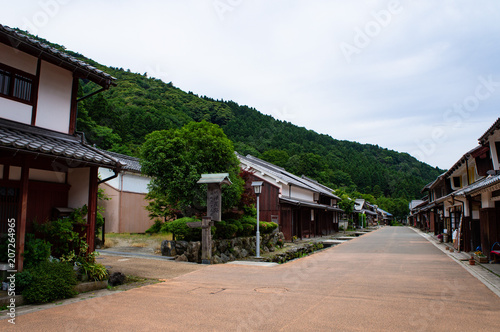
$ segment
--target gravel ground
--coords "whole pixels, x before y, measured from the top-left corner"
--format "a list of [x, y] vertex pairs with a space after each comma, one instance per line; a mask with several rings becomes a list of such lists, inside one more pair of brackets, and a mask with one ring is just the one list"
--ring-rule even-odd
[[193, 263], [177, 262], [159, 259], [139, 257], [127, 257], [125, 252], [123, 256], [112, 256], [101, 252], [101, 255], [97, 257], [97, 262], [102, 264], [107, 267], [110, 273], [117, 272], [121, 272], [128, 275], [151, 279], [165, 280], [174, 278], [206, 267], [206, 265], [197, 264]]

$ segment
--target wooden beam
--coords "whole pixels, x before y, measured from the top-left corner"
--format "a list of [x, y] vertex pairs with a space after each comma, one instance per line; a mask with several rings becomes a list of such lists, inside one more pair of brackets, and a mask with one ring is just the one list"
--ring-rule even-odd
[[32, 99], [33, 103], [32, 110], [32, 114], [31, 125], [35, 126], [36, 124], [37, 111], [38, 99], [38, 94], [40, 78], [41, 63], [41, 59], [39, 57], [37, 63], [36, 75], [33, 81], [32, 93], [33, 93]]
[[96, 222], [97, 202], [98, 180], [98, 167], [90, 167], [89, 185], [89, 189], [88, 212], [88, 217], [87, 238], [87, 242], [89, 246], [89, 252], [93, 252], [95, 249], [95, 232]]
[[28, 195], [29, 173], [29, 165], [26, 160], [22, 168], [21, 179], [21, 193], [18, 216], [17, 224], [16, 249], [16, 262], [18, 271], [23, 271], [23, 257], [25, 241], [25, 237], [27, 217]]
[[73, 77], [73, 82], [71, 98], [70, 118], [69, 123], [69, 129], [68, 133], [69, 135], [73, 135], [74, 134], [76, 130], [77, 112], [77, 98], [79, 83], [79, 78], [76, 76]]

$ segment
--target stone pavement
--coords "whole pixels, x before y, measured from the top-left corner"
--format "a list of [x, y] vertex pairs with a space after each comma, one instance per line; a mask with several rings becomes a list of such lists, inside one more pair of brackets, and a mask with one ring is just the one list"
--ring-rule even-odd
[[434, 235], [427, 233], [415, 228], [410, 228], [422, 236], [455, 261], [480, 281], [500, 298], [500, 264], [481, 264], [476, 262], [475, 265], [470, 265], [468, 261], [471, 256], [470, 253], [451, 251], [445, 249], [452, 246], [449, 244], [440, 242]]
[[[484, 285], [461, 267], [454, 260], [408, 227], [385, 227], [379, 230], [309, 256], [279, 266], [267, 267], [229, 264], [208, 266], [165, 282], [134, 289], [128, 291], [18, 316], [15, 327], [20, 330], [59, 331], [177, 330], [202, 331], [215, 330], [264, 331], [329, 331], [333, 330], [354, 331], [401, 331], [426, 330], [495, 331], [500, 325], [500, 299]], [[0, 329], [11, 327], [6, 320], [1, 320]]]

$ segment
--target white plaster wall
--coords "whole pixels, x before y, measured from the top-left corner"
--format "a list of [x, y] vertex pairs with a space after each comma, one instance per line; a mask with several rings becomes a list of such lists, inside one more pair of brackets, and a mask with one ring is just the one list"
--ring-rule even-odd
[[30, 180], [41, 181], [56, 183], [65, 183], [66, 181], [66, 174], [62, 172], [46, 171], [48, 170], [31, 169], [30, 167], [29, 178]]
[[492, 161], [494, 170], [498, 170], [500, 169], [500, 165], [498, 159], [498, 155], [499, 151], [496, 150], [496, 147], [495, 142], [500, 140], [499, 138], [500, 134], [500, 131], [498, 131], [489, 137], [490, 151]]
[[447, 201], [444, 201], [443, 205], [444, 213], [444, 217], [450, 217], [449, 211], [449, 207], [452, 205]]
[[0, 96], [0, 118], [2, 118], [18, 122], [25, 124], [31, 124], [32, 112], [33, 107], [29, 105], [19, 102], [8, 99]]
[[71, 95], [73, 78], [71, 72], [42, 60], [41, 68], [36, 121], [36, 126], [64, 133], [68, 133], [69, 129], [69, 125], [71, 102]]
[[0, 62], [11, 67], [18, 69], [33, 75], [36, 75], [37, 58], [20, 51], [4, 44], [0, 43]]
[[311, 202], [314, 202], [314, 196], [312, 191], [295, 186], [292, 185], [291, 190], [291, 198], [294, 199]]
[[[103, 180], [112, 176], [115, 174], [113, 170], [105, 168], [99, 168], [98, 171], [99, 176], [101, 180]], [[107, 184], [118, 190], [121, 190], [121, 174], [119, 174], [119, 176], [105, 182]]]
[[21, 179], [21, 174], [22, 168], [17, 166], [10, 166], [9, 173], [9, 180], [18, 181]]
[[492, 193], [490, 192], [484, 192], [482, 193], [481, 194], [481, 207], [484, 208], [492, 208], [496, 205], [495, 204], [492, 200], [491, 202]]
[[76, 168], [74, 169], [69, 169], [68, 174], [68, 184], [71, 186], [69, 192], [68, 203], [68, 207], [75, 208], [79, 208], [86, 204], [88, 205], [89, 192], [90, 172], [90, 168]]
[[124, 191], [136, 193], [141, 193], [146, 194], [148, 193], [148, 189], [147, 187], [150, 181], [150, 178], [138, 175], [126, 173], [122, 175], [122, 190]]

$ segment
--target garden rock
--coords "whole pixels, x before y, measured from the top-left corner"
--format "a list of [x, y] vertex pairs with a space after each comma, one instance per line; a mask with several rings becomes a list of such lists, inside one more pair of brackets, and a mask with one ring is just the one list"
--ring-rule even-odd
[[176, 251], [175, 247], [176, 245], [175, 241], [165, 240], [163, 240], [161, 244], [161, 250], [162, 256], [176, 256]]
[[175, 261], [182, 262], [188, 262], [188, 259], [185, 254], [183, 254], [181, 255], [176, 257], [175, 260]]
[[223, 263], [225, 263], [229, 261], [230, 259], [228, 256], [223, 253], [220, 255], [220, 257]]
[[115, 286], [120, 285], [124, 283], [126, 279], [126, 277], [123, 273], [119, 272], [115, 272], [109, 277], [108, 284], [111, 286]]
[[177, 255], [181, 255], [185, 253], [188, 247], [188, 242], [186, 241], [175, 241], [175, 247], [176, 253]]

